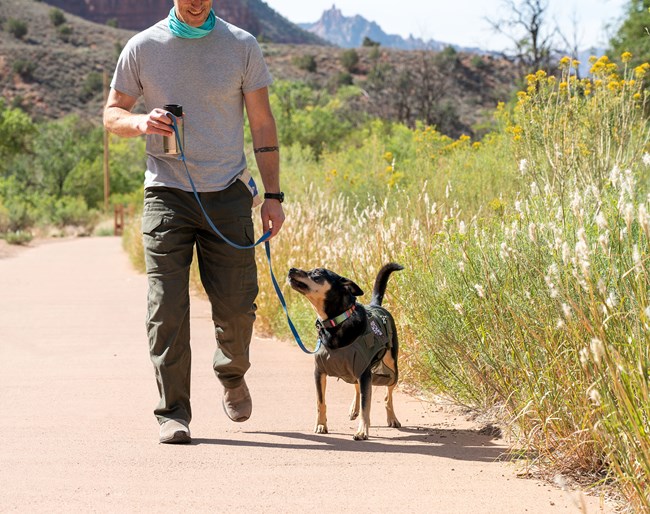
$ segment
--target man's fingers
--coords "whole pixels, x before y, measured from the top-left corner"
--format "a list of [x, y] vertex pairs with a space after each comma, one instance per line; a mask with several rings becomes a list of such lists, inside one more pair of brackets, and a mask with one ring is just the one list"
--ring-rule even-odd
[[283, 220], [277, 220], [273, 222], [272, 227], [272, 236], [270, 237], [273, 237], [278, 234], [283, 224]]
[[263, 206], [262, 217], [262, 221], [263, 233], [271, 232], [271, 238], [278, 234], [283, 224], [285, 217], [281, 207], [278, 206], [268, 207]]
[[146, 122], [147, 134], [161, 134], [166, 136], [174, 133], [171, 120], [166, 116], [164, 111], [157, 109], [148, 114]]

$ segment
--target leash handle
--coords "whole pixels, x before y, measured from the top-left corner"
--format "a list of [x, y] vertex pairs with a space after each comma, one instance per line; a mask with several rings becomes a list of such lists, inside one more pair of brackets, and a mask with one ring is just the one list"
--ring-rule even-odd
[[212, 221], [205, 209], [201, 201], [187, 165], [185, 157], [184, 150], [180, 137], [177, 124], [176, 116], [171, 113], [167, 113], [171, 120], [180, 154], [179, 160], [182, 161], [194, 195], [204, 216], [212, 230], [228, 244], [237, 249], [250, 249], [256, 247], [264, 241], [271, 279], [275, 290], [286, 316], [289, 327], [297, 343], [301, 350], [308, 354], [315, 354], [320, 348], [322, 340], [318, 340], [316, 348], [313, 352], [308, 350], [303, 343], [289, 315], [287, 305], [278, 283], [276, 279], [272, 268], [271, 257], [270, 244], [268, 240], [272, 234], [270, 230], [263, 234], [254, 244], [243, 246], [235, 243], [231, 241], [219, 231]]

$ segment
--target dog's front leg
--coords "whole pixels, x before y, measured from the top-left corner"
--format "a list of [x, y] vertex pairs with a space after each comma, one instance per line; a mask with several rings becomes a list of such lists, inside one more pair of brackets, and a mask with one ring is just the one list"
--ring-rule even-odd
[[324, 434], [328, 433], [327, 425], [325, 396], [327, 375], [317, 369], [315, 371], [315, 379], [317, 394], [317, 421], [315, 429], [315, 433]]
[[349, 412], [349, 419], [354, 420], [358, 417], [359, 413], [360, 405], [360, 389], [359, 384], [357, 381], [355, 384], [355, 394], [352, 401]]
[[367, 440], [370, 426], [370, 413], [372, 389], [372, 380], [370, 368], [367, 368], [361, 376], [358, 381], [360, 391], [361, 411], [361, 417], [357, 431], [353, 438], [355, 440]]
[[387, 388], [387, 393], [385, 399], [385, 404], [387, 416], [387, 423], [389, 427], [396, 428], [400, 428], [401, 424], [397, 418], [394, 411], [393, 402], [393, 391], [395, 387], [395, 383]]

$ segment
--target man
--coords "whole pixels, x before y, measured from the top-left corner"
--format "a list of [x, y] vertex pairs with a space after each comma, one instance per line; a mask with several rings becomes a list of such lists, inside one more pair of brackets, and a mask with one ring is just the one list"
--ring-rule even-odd
[[[261, 212], [263, 230], [275, 237], [284, 221], [279, 180], [278, 134], [270, 107], [267, 88], [272, 81], [255, 38], [215, 16], [211, 0], [176, 0], [168, 18], [133, 37], [125, 46], [118, 61], [104, 113], [104, 127], [123, 138], [147, 134], [147, 163], [142, 228], [149, 288], [147, 322], [150, 351], [161, 399], [154, 412], [160, 424], [160, 443], [191, 443], [190, 371], [189, 272], [195, 246], [202, 281], [211, 303], [217, 343], [213, 363], [214, 371], [224, 387], [222, 402], [226, 414], [234, 421], [243, 422], [251, 416], [252, 402], [244, 377], [249, 367], [249, 347], [255, 315], [254, 301], [258, 291], [254, 249], [234, 249], [211, 230], [196, 200], [182, 161], [163, 152], [163, 138], [174, 137], [172, 118], [162, 106], [176, 103], [183, 107], [185, 161], [202, 203], [212, 221], [226, 237], [241, 247], [254, 243], [251, 210], [254, 199], [241, 174], [247, 169], [243, 148], [244, 106], [248, 117], [256, 159], [266, 193]], [[142, 95], [147, 115], [131, 112]]]

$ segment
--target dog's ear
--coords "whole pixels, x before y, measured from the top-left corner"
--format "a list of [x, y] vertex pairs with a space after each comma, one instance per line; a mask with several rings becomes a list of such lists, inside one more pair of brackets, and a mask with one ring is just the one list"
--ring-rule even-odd
[[349, 291], [353, 296], [362, 296], [364, 293], [362, 289], [355, 283], [351, 280], [346, 278], [343, 278], [341, 282], [345, 289]]

